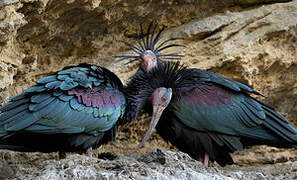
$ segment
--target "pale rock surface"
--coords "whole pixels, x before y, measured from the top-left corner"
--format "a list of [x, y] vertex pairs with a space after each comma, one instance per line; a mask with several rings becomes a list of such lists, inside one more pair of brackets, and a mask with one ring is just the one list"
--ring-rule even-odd
[[[128, 179], [155, 180], [159, 179], [166, 180], [176, 180], [180, 179], [187, 180], [233, 180], [264, 179], [292, 179], [297, 178], [296, 169], [297, 171], [297, 162], [293, 162], [289, 161], [285, 163], [277, 163], [273, 165], [250, 166], [242, 167], [233, 165], [224, 168], [216, 166], [205, 168], [202, 163], [192, 159], [186, 154], [179, 152], [166, 151], [162, 150], [163, 157], [165, 158], [165, 162], [161, 164], [154, 162], [146, 163], [139, 161], [137, 157], [129, 155], [119, 155], [112, 160], [93, 158], [83, 155], [74, 154], [72, 155], [68, 155], [66, 159], [60, 160], [56, 160], [57, 156], [52, 156], [50, 160], [49, 158], [43, 154], [39, 153], [31, 153], [29, 161], [27, 160], [18, 153], [9, 153], [13, 156], [19, 156], [17, 162], [12, 158], [6, 157], [6, 161], [11, 163], [9, 164], [0, 164], [0, 172], [6, 172], [0, 178], [4, 177], [12, 179], [37, 179], [41, 180], [58, 179], [72, 179], [76, 180], [83, 179], [119, 179], [124, 180]], [[151, 153], [147, 153], [141, 157], [145, 157], [150, 156]]]

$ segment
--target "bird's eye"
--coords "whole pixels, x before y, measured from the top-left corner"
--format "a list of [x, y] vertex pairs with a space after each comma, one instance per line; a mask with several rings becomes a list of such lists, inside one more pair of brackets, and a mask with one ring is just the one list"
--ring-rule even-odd
[[164, 102], [166, 102], [166, 98], [165, 97], [161, 97], [161, 101]]

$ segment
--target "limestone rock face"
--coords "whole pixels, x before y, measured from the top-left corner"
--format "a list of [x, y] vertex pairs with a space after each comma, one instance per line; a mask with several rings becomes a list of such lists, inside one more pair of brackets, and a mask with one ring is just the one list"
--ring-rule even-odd
[[[24, 55], [17, 46], [19, 44], [16, 42], [17, 30], [27, 22], [24, 19], [24, 15], [15, 11], [21, 7], [21, 5], [9, 6], [10, 1], [5, 1], [0, 3], [0, 87], [1, 91], [7, 87], [13, 84], [17, 69], [13, 66], [21, 65], [21, 61], [24, 57]], [[4, 97], [1, 95], [2, 99]]]
[[[120, 155], [111, 159], [107, 158], [87, 157], [89, 156], [74, 154], [68, 155], [66, 159], [59, 160], [50, 153], [50, 156], [39, 153], [31, 153], [29, 157], [23, 156], [20, 153], [10, 152], [5, 153], [5, 162], [13, 164], [8, 164], [0, 163], [0, 178], [19, 179], [38, 179], [42, 180], [55, 179], [67, 180], [68, 179], [120, 179], [124, 180], [129, 179], [151, 179], [155, 180], [164, 179], [175, 179], [192, 180], [196, 179], [209, 180], [223, 180], [274, 179], [296, 179], [296, 174], [297, 162], [290, 162], [268, 165], [242, 167], [235, 165], [222, 168], [216, 166], [205, 168], [201, 162], [194, 160], [187, 155], [181, 152], [176, 152], [161, 150], [156, 151], [161, 151], [161, 155], [154, 160], [161, 158], [165, 161], [160, 162], [156, 161], [146, 162], [141, 161], [140, 159], [153, 157], [152, 154], [157, 152], [150, 152], [138, 157], [127, 155]], [[13, 165], [17, 156], [18, 166]]]
[[[63, 1], [55, 0], [2, 0], [0, 4], [0, 104], [7, 102], [9, 97], [20, 93], [25, 89], [34, 84], [35, 80], [61, 69], [66, 66], [84, 62], [96, 64], [107, 67], [118, 75], [124, 82], [134, 73], [138, 66], [137, 62], [124, 65], [128, 61], [118, 62], [112, 56], [131, 53], [128, 48], [116, 40], [123, 40], [133, 43], [141, 23], [146, 28], [149, 23], [154, 21], [156, 25], [168, 27], [164, 33], [164, 38], [173, 37], [181, 37], [185, 39], [179, 42], [187, 47], [172, 49], [185, 55], [182, 62], [192, 67], [208, 70], [247, 84], [265, 96], [256, 98], [280, 111], [297, 128], [297, 4], [297, 0], [230, 0], [218, 1], [172, 0], [164, 1], [154, 0], [148, 1], [138, 0], [134, 1], [112, 0], [67, 0]], [[122, 153], [130, 149], [132, 144], [137, 143], [142, 137], [147, 128], [149, 117], [142, 115], [138, 121], [120, 129], [117, 141], [102, 148], [104, 150]], [[234, 154], [235, 159], [238, 164], [269, 163], [297, 159], [296, 151], [277, 150], [264, 147], [241, 154]], [[160, 139], [155, 133], [148, 144], [140, 153], [162, 146], [174, 150], [174, 147]], [[270, 158], [270, 154], [264, 156], [268, 159], [254, 158], [261, 152], [276, 152], [280, 156]]]

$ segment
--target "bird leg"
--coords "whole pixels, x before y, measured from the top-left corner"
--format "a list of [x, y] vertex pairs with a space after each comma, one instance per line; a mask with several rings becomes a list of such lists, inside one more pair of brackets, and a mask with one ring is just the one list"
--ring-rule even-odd
[[58, 156], [59, 154], [59, 159], [65, 159], [66, 157], [66, 153], [63, 151], [59, 151], [58, 154], [59, 152]]
[[86, 152], [89, 157], [92, 157], [92, 153], [93, 155], [92, 151], [92, 147], [91, 147], [87, 149]]
[[208, 167], [209, 157], [209, 156], [206, 152], [204, 156], [204, 162], [203, 160], [204, 167]]

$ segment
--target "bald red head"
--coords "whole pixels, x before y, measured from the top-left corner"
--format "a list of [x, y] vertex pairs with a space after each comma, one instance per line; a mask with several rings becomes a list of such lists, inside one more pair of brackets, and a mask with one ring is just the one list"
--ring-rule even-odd
[[150, 50], [146, 50], [146, 52], [145, 50], [141, 56], [141, 66], [142, 70], [146, 71], [146, 72], [150, 71], [153, 68], [157, 66], [157, 57], [154, 52]]

